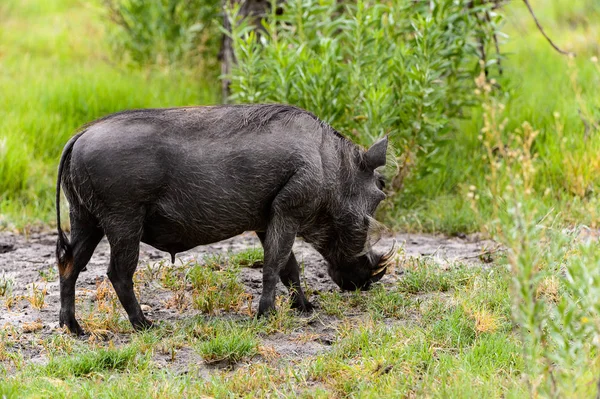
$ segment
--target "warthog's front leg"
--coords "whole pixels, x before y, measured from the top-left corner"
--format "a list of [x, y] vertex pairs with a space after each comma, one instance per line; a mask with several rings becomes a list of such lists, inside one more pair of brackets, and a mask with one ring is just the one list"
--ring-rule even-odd
[[[307, 299], [301, 287], [300, 274], [300, 270], [297, 261], [293, 252], [292, 251], [284, 267], [280, 270], [279, 275], [282, 282], [288, 289], [292, 297], [292, 307], [303, 312], [310, 312], [314, 307]], [[257, 235], [264, 247], [265, 237], [265, 233], [261, 232], [257, 232]]]
[[300, 269], [294, 254], [292, 251], [285, 267], [280, 272], [280, 277], [282, 282], [288, 289], [292, 297], [292, 307], [303, 312], [311, 312], [314, 307], [307, 299], [301, 287], [300, 274]]
[[289, 260], [296, 234], [295, 232], [283, 230], [281, 224], [272, 222], [267, 229], [262, 240], [263, 244], [264, 252], [263, 281], [262, 294], [259, 303], [258, 316], [263, 316], [275, 310], [275, 300], [276, 286], [279, 279], [280, 272]]

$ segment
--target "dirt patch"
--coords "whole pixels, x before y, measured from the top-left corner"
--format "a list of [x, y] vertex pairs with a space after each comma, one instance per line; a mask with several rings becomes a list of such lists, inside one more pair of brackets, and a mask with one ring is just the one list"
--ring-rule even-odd
[[[0, 325], [20, 335], [18, 348], [27, 362], [44, 363], [48, 357], [43, 345], [34, 343], [52, 334], [64, 332], [58, 327], [59, 289], [54, 255], [56, 235], [52, 233], [36, 233], [28, 237], [4, 232], [0, 236], [0, 277], [13, 281], [12, 292], [14, 300], [9, 309], [3, 301], [7, 298], [0, 298]], [[455, 238], [433, 235], [400, 234], [382, 238], [375, 248], [383, 251], [391, 246], [394, 240], [398, 242], [403, 257], [431, 257], [442, 263], [458, 261], [480, 263], [484, 254], [496, 251], [497, 246], [493, 242], [480, 239], [476, 236]], [[334, 338], [337, 320], [317, 313], [306, 326], [310, 328], [289, 334], [274, 334], [262, 339], [262, 348], [273, 355], [274, 359], [289, 361], [322, 353], [328, 350]], [[166, 305], [175, 294], [151, 279], [145, 279], [139, 288], [141, 304], [150, 319], [165, 322], [187, 318], [200, 312], [190, 308], [181, 311]], [[104, 281], [109, 260], [110, 250], [108, 243], [103, 239], [77, 284], [77, 315], [97, 298], [97, 285]], [[318, 306], [317, 293], [339, 290], [327, 275], [325, 262], [318, 253], [299, 239], [293, 248], [299, 262], [303, 267], [303, 279], [313, 293], [312, 301]], [[177, 264], [195, 260], [201, 263], [206, 255], [234, 253], [253, 247], [260, 247], [260, 243], [254, 234], [247, 233], [222, 242], [200, 247], [178, 255]], [[185, 372], [187, 364], [199, 364], [199, 357], [187, 347], [176, 354], [156, 354], [155, 361], [160, 364], [169, 365], [179, 372]], [[262, 268], [243, 268], [240, 275], [241, 281], [252, 298], [252, 310], [256, 310], [262, 286]], [[154, 266], [170, 267], [170, 256], [142, 243], [139, 270], [146, 267], [150, 272]], [[403, 270], [399, 267], [382, 279], [382, 284], [391, 284], [401, 276]], [[129, 342], [129, 333], [111, 334], [110, 339], [116, 344]], [[39, 308], [39, 297], [41, 292], [45, 292], [43, 307]], [[286, 289], [280, 284], [277, 294], [286, 295]]]

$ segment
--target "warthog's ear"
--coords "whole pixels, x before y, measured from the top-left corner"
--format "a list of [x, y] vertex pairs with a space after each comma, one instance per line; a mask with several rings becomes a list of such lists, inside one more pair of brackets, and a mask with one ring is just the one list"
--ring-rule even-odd
[[388, 143], [388, 137], [387, 135], [376, 142], [366, 151], [365, 156], [365, 161], [366, 165], [369, 169], [374, 170], [377, 168], [386, 164], [386, 154]]

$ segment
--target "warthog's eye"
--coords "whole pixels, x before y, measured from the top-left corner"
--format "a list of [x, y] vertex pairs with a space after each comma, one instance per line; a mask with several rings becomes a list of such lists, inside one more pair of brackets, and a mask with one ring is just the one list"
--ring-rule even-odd
[[374, 174], [375, 179], [375, 183], [378, 189], [382, 191], [385, 187], [386, 183], [385, 182], [384, 176], [380, 173], [376, 171]]

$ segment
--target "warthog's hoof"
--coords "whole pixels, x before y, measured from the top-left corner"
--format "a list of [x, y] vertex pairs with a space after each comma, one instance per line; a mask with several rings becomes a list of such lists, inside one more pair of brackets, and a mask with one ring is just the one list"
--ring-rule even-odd
[[66, 326], [70, 333], [77, 336], [84, 336], [85, 332], [74, 317], [65, 317], [61, 314], [59, 318], [59, 323], [60, 327], [62, 327]]
[[292, 304], [292, 308], [297, 310], [303, 313], [311, 313], [315, 308], [315, 306], [305, 299], [304, 301], [294, 301]]
[[265, 300], [263, 297], [259, 302], [259, 306], [257, 314], [257, 318], [269, 316], [270, 315], [276, 313], [276, 309], [274, 301]]
[[150, 329], [154, 327], [154, 323], [144, 317], [143, 318], [134, 320], [130, 320], [133, 327], [136, 331], [145, 331]]

